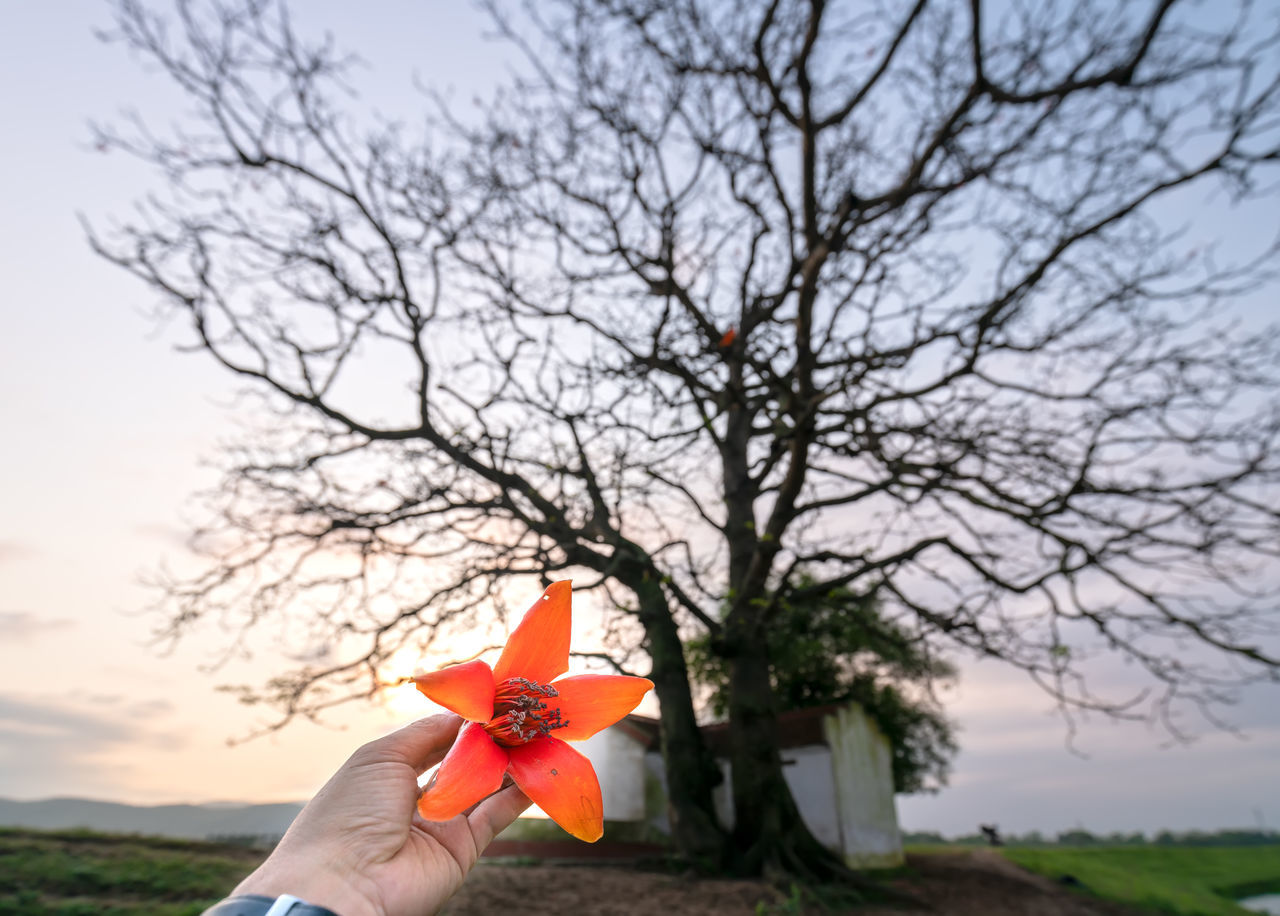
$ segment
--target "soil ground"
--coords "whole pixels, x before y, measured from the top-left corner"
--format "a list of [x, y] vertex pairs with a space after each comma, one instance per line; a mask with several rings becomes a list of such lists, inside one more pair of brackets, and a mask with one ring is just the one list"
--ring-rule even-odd
[[[754, 916], [760, 902], [777, 906], [776, 913], [796, 912], [786, 907], [787, 896], [761, 881], [705, 880], [619, 865], [518, 865], [482, 862], [444, 911], [447, 916], [478, 916], [501, 912], [518, 912], [525, 916], [561, 916], [572, 912], [602, 916]], [[860, 916], [1068, 916], [1133, 916], [1141, 911], [1084, 896], [1080, 892], [1023, 871], [992, 851], [978, 850], [943, 854], [909, 855], [907, 869], [886, 884], [905, 898], [902, 903], [868, 905], [845, 911]]]

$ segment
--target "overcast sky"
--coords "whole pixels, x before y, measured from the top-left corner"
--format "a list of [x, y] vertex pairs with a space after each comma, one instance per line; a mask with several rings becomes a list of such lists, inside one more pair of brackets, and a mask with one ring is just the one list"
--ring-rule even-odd
[[[226, 742], [261, 725], [259, 714], [214, 689], [218, 684], [259, 682], [264, 673], [283, 668], [284, 647], [262, 644], [256, 657], [207, 672], [226, 640], [215, 629], [165, 655], [147, 641], [155, 619], [141, 611], [155, 598], [141, 582], [149, 569], [181, 561], [183, 537], [196, 511], [191, 495], [217, 481], [207, 464], [236, 433], [238, 404], [228, 378], [199, 357], [177, 353], [178, 332], [152, 321], [150, 294], [90, 252], [76, 213], [100, 221], [145, 192], [151, 177], [119, 155], [103, 155], [89, 144], [88, 118], [108, 119], [130, 105], [163, 117], [177, 110], [172, 90], [119, 47], [100, 44], [91, 29], [110, 23], [106, 4], [92, 0], [8, 4], [0, 40], [0, 151], [0, 242], [4, 320], [0, 334], [0, 756], [0, 795], [21, 798], [73, 795], [143, 803], [227, 800], [272, 801], [306, 798], [357, 744], [427, 710], [415, 695], [399, 694], [380, 707], [349, 708], [324, 726], [301, 722], [276, 735], [232, 747]], [[1166, 735], [1139, 724], [1085, 723], [1069, 751], [1063, 724], [1025, 679], [992, 663], [964, 664], [961, 685], [947, 696], [963, 745], [951, 787], [936, 796], [900, 800], [903, 827], [961, 833], [991, 821], [1010, 831], [1177, 829], [1280, 824], [1280, 689], [1257, 689], [1234, 712], [1245, 738], [1200, 728], [1200, 740], [1169, 747]], [[483, 90], [503, 68], [494, 46], [480, 40], [481, 20], [455, 3], [381, 0], [360, 5], [307, 2], [305, 24], [320, 23], [373, 63], [361, 78], [365, 102], [382, 110], [411, 112], [410, 75], [456, 88], [459, 99]]]

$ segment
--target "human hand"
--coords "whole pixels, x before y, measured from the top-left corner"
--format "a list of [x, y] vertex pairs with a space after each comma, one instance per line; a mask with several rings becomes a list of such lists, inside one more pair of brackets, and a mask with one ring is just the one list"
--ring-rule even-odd
[[489, 842], [531, 804], [517, 786], [504, 787], [464, 814], [442, 823], [426, 822], [417, 815], [418, 777], [442, 759], [455, 738], [462, 720], [452, 714], [422, 719], [358, 749], [299, 814], [269, 858], [237, 887], [234, 893], [273, 896], [291, 894], [343, 916], [411, 916], [436, 912], [460, 885]]

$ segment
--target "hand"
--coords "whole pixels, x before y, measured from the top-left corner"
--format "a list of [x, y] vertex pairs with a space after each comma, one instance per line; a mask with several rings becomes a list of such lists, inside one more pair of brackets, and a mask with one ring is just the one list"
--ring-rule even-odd
[[458, 888], [489, 842], [531, 804], [516, 786], [504, 787], [465, 813], [443, 823], [426, 822], [416, 815], [417, 777], [444, 758], [462, 722], [458, 716], [444, 715], [423, 719], [359, 748], [304, 808], [267, 860], [236, 888], [235, 894], [258, 894], [274, 897], [287, 893], [328, 908], [341, 916], [415, 916], [436, 912]]

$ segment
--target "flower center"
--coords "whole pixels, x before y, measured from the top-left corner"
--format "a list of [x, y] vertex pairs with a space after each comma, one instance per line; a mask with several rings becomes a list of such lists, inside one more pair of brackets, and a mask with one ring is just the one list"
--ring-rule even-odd
[[494, 715], [483, 727], [497, 743], [506, 746], [521, 745], [568, 725], [568, 721], [562, 721], [559, 707], [549, 708], [546, 701], [559, 695], [553, 686], [539, 684], [523, 678], [510, 678], [498, 684], [495, 692]]

